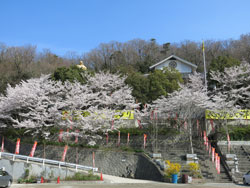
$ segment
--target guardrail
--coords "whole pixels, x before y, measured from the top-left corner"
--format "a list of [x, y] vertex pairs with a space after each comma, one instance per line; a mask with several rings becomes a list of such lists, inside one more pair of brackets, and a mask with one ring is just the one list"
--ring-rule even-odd
[[45, 159], [33, 157], [29, 157], [29, 156], [13, 154], [4, 152], [0, 152], [0, 158], [4, 158], [15, 161], [13, 160], [17, 160], [16, 159], [28, 162], [32, 162], [41, 163], [43, 165], [52, 165], [60, 167], [58, 168], [64, 167], [71, 168], [76, 170], [80, 169], [81, 170], [88, 170], [86, 171], [93, 170], [95, 172], [99, 171], [98, 170], [98, 168], [87, 166], [85, 166], [77, 164], [64, 162], [60, 161]]
[[216, 151], [220, 157], [221, 160], [220, 161], [224, 167], [225, 169], [225, 171], [228, 176], [230, 180], [235, 182], [235, 178], [234, 178], [228, 165], [226, 162], [226, 158], [225, 157], [221, 151], [218, 145], [217, 144], [216, 142], [214, 145]]

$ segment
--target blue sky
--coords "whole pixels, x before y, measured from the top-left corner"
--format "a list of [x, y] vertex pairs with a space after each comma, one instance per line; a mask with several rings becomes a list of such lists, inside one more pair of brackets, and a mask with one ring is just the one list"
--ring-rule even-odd
[[0, 0], [0, 41], [10, 46], [31, 44], [37, 46], [38, 50], [45, 48], [51, 49], [55, 54], [63, 55], [68, 51], [74, 51], [79, 54], [87, 52], [96, 47], [101, 43], [106, 43], [112, 41], [118, 41], [123, 42], [137, 38], [148, 40], [154, 38], [161, 44], [167, 42], [180, 42], [186, 40], [200, 41], [209, 39], [220, 40], [233, 38], [238, 39], [241, 34], [246, 34], [250, 32], [250, 0]]

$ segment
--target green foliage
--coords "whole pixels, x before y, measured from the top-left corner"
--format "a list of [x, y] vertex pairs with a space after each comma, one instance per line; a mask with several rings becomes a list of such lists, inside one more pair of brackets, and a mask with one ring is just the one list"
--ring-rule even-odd
[[229, 56], [218, 56], [217, 58], [213, 59], [209, 66], [209, 70], [208, 77], [209, 84], [208, 85], [214, 85], [217, 83], [214, 81], [210, 80], [210, 71], [215, 71], [224, 72], [225, 68], [227, 68], [240, 65], [241, 62], [238, 60]]
[[[247, 126], [228, 126], [229, 133], [230, 137], [230, 140], [235, 141], [250, 141], [250, 127], [249, 125]], [[221, 139], [223, 140], [227, 140], [226, 130], [223, 128], [221, 128], [220, 131], [221, 135]]]
[[54, 174], [54, 172], [52, 170], [49, 175], [49, 178], [52, 179], [55, 177]]
[[125, 83], [132, 87], [133, 88], [132, 92], [132, 96], [133, 96], [140, 102], [144, 104], [148, 102], [149, 84], [149, 79], [145, 76], [139, 73], [133, 72], [135, 73], [129, 74], [129, 75], [125, 81]]
[[29, 169], [25, 169], [24, 179], [25, 177], [25, 179], [29, 177]]
[[92, 74], [94, 73], [87, 71], [89, 70], [83, 70], [79, 68], [75, 65], [73, 65], [69, 67], [63, 67], [57, 68], [51, 76], [51, 79], [59, 81], [59, 80], [63, 82], [68, 81], [72, 82], [77, 81], [83, 84], [85, 84], [87, 81], [87, 76], [88, 74]]
[[16, 140], [16, 138], [21, 137], [24, 135], [25, 129], [21, 128], [22, 129], [18, 129], [8, 128], [10, 129], [5, 129], [3, 133], [3, 135], [7, 138], [11, 139], [12, 140]]
[[144, 104], [146, 103], [150, 103], [154, 100], [161, 96], [167, 96], [168, 93], [171, 93], [179, 88], [178, 82], [182, 83], [183, 82], [181, 74], [176, 70], [171, 70], [167, 68], [162, 69], [164, 70], [156, 70], [148, 75], [148, 76], [143, 75], [139, 73], [133, 73], [128, 75], [128, 77], [125, 82], [133, 88], [132, 95], [140, 102]]
[[[146, 130], [145, 129], [135, 128], [119, 128], [120, 133], [123, 134], [128, 135], [126, 134], [130, 133], [130, 135], [142, 135], [144, 134]], [[118, 131], [118, 129], [116, 132], [116, 130], [108, 133], [111, 135], [117, 135]]]
[[24, 178], [19, 178], [17, 181], [17, 183], [21, 184], [24, 183], [37, 183], [37, 178], [34, 176], [27, 177], [30, 175], [26, 176], [26, 172], [25, 170], [25, 174]]
[[162, 70], [155, 70], [152, 74], [151, 72], [148, 78], [150, 83], [149, 90], [149, 98], [150, 102], [151, 102], [155, 100], [159, 97], [162, 96], [167, 96], [168, 93], [171, 93], [179, 88], [178, 82], [182, 83], [183, 82], [181, 74], [176, 70], [165, 68]]
[[149, 72], [149, 67], [155, 63], [155, 61], [153, 61], [150, 57], [146, 57], [145, 61], [141, 61], [136, 63], [136, 68], [139, 72], [144, 74]]
[[36, 177], [33, 176], [27, 179], [25, 179], [25, 183], [36, 183], [37, 182]]
[[92, 171], [88, 171], [90, 172], [88, 174], [84, 174], [79, 172], [75, 173], [74, 175], [70, 177], [66, 177], [65, 180], [68, 181], [85, 181], [89, 180], [87, 181], [92, 180], [92, 181], [99, 180], [100, 180], [100, 177], [96, 175], [93, 175]]
[[137, 149], [125, 146], [121, 146], [120, 149], [123, 151], [135, 153], [140, 153], [145, 152], [141, 149]]
[[209, 72], [210, 70], [215, 71], [224, 72], [225, 68], [227, 68], [240, 65], [241, 62], [238, 60], [229, 56], [218, 56], [217, 58], [213, 59], [209, 66]]

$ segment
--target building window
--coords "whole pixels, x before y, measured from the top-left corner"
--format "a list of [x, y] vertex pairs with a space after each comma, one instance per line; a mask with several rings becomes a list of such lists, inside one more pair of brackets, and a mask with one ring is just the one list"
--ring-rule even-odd
[[171, 68], [176, 68], [177, 66], [177, 62], [175, 61], [170, 61], [169, 66]]

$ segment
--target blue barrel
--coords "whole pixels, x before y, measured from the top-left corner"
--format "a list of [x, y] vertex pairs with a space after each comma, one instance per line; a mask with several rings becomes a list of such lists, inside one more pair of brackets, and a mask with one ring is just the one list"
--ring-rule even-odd
[[173, 183], [177, 184], [178, 176], [178, 174], [172, 174], [172, 183]]

